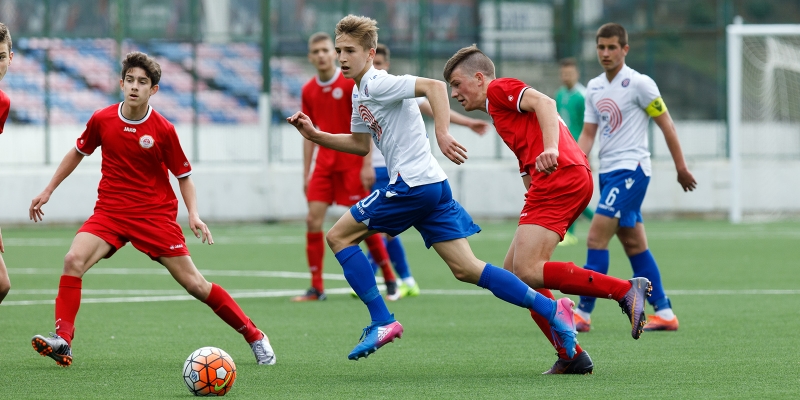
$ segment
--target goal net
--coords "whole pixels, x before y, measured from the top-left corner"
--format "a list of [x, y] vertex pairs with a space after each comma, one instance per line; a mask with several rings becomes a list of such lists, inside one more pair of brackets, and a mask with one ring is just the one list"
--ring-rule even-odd
[[[780, 201], [759, 201], [758, 195], [769, 195], [763, 190], [758, 193], [743, 193], [744, 188], [764, 187], [785, 184], [779, 172], [774, 174], [752, 173], [754, 169], [742, 167], [752, 162], [774, 163], [777, 168], [781, 161], [800, 160], [800, 25], [750, 25], [734, 24], [728, 26], [728, 117], [731, 176], [731, 191], [730, 220], [734, 223], [741, 222], [744, 203], [748, 210], [760, 213], [778, 212], [781, 207]], [[758, 179], [759, 185], [754, 185], [753, 179]]]

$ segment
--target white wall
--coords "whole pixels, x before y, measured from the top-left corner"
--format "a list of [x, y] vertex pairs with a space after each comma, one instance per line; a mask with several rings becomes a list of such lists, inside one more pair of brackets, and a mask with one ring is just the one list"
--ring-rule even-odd
[[[301, 185], [300, 142], [298, 134], [291, 129], [279, 128], [270, 133], [273, 163], [267, 162], [268, 145], [267, 136], [256, 127], [205, 127], [200, 133], [200, 162], [194, 163], [193, 178], [197, 188], [201, 217], [209, 221], [275, 220], [302, 219], [307, 211]], [[724, 148], [724, 130], [716, 123], [677, 123], [689, 165], [698, 182], [698, 190], [685, 194], [676, 181], [674, 166], [659, 131], [654, 136], [653, 176], [643, 208], [646, 213], [726, 213], [729, 203], [729, 171], [727, 159], [707, 157], [718, 152], [710, 147]], [[455, 166], [443, 157], [434, 145], [434, 152], [448, 175], [455, 196], [474, 217], [516, 218], [522, 205], [524, 192], [514, 156], [492, 133], [479, 137], [467, 131], [454, 128], [454, 134], [469, 150], [470, 160], [462, 166]], [[43, 136], [33, 128], [17, 127], [0, 135], [0, 223], [23, 223], [28, 221], [28, 209], [31, 199], [46, 186], [63, 154], [71, 148], [82, 127], [60, 127], [52, 141], [53, 165], [43, 166]], [[796, 184], [800, 171], [800, 157], [793, 158], [751, 157], [744, 160], [742, 182], [742, 202], [746, 214], [800, 214], [800, 186]], [[44, 208], [46, 222], [80, 222], [92, 214], [100, 172], [100, 154], [87, 158], [57, 190]], [[179, 126], [181, 140], [187, 153], [192, 149], [191, 130]], [[775, 134], [787, 135], [786, 144], [796, 146], [790, 139], [794, 132], [777, 130]], [[181, 205], [180, 218], [185, 222], [185, 211]], [[342, 208], [330, 212], [341, 214]]]

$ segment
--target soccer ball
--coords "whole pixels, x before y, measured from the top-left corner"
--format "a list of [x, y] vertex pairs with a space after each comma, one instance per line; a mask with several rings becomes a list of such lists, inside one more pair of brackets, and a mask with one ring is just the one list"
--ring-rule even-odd
[[236, 368], [233, 360], [226, 352], [221, 349], [214, 347], [202, 347], [189, 355], [184, 364], [183, 371], [183, 375], [184, 381], [190, 392], [196, 396], [224, 396], [232, 387], [236, 378]]

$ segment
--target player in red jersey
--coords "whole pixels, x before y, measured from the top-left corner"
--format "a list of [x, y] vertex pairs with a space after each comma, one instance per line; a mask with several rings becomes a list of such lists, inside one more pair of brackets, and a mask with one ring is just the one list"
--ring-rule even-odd
[[64, 260], [64, 268], [55, 302], [55, 333], [50, 339], [40, 335], [33, 336], [32, 345], [41, 355], [53, 357], [58, 365], [66, 367], [72, 363], [71, 345], [74, 334], [74, 323], [80, 304], [82, 277], [91, 267], [103, 258], [108, 258], [129, 241], [134, 247], [166, 267], [175, 280], [193, 296], [207, 304], [220, 318], [242, 335], [250, 345], [259, 364], [275, 364], [275, 355], [265, 334], [258, 329], [226, 291], [216, 284], [208, 282], [196, 268], [189, 254], [181, 228], [176, 222], [178, 201], [170, 185], [168, 171], [176, 177], [189, 214], [189, 227], [203, 243], [214, 244], [208, 226], [199, 218], [194, 184], [190, 177], [192, 169], [180, 145], [174, 126], [149, 105], [149, 98], [158, 92], [161, 69], [156, 61], [141, 52], [131, 52], [123, 59], [120, 86], [124, 93], [124, 101], [95, 112], [76, 144], [65, 156], [45, 190], [33, 199], [28, 215], [33, 222], [41, 221], [44, 214], [41, 207], [48, 202], [52, 193], [83, 159], [102, 145], [102, 174], [94, 213], [78, 231]]
[[[363, 157], [319, 146], [308, 140], [304, 140], [304, 190], [308, 203], [306, 252], [311, 276], [311, 287], [305, 295], [295, 297], [291, 301], [313, 301], [326, 299], [322, 275], [325, 244], [322, 226], [328, 207], [334, 203], [349, 207], [368, 195], [376, 178], [370, 156]], [[349, 132], [354, 80], [345, 78], [335, 63], [336, 55], [330, 35], [320, 31], [309, 38], [309, 61], [317, 70], [317, 74], [304, 85], [302, 91], [302, 111], [318, 124], [319, 129], [330, 132]], [[387, 288], [387, 300], [399, 300], [396, 281], [383, 239], [378, 235], [373, 235], [365, 240], [372, 257], [382, 270]]]
[[[13, 58], [12, 43], [10, 32], [5, 24], [0, 23], [0, 82], [3, 79]], [[10, 281], [5, 263], [0, 254], [0, 304], [10, 290]], [[3, 134], [4, 126], [8, 116], [10, 108], [10, 98], [0, 89], [0, 134]], [[0, 253], [4, 253], [4, 248], [1, 231], [0, 234]]]
[[[549, 298], [554, 298], [549, 289], [557, 289], [566, 294], [592, 293], [587, 296], [616, 299], [631, 321], [631, 335], [637, 340], [645, 322], [644, 311], [644, 296], [649, 295], [650, 283], [644, 278], [635, 278], [627, 282], [616, 278], [610, 280], [568, 262], [550, 262], [552, 253], [565, 234], [567, 229], [580, 215], [592, 198], [593, 184], [589, 162], [558, 115], [554, 100], [514, 78], [495, 78], [494, 63], [474, 45], [460, 50], [445, 64], [444, 79], [451, 85], [453, 97], [468, 111], [481, 110], [488, 113], [492, 118], [498, 133], [518, 158], [520, 174], [527, 191], [518, 227], [504, 262], [504, 268], [513, 272], [524, 282]], [[584, 374], [593, 372], [593, 364], [589, 355], [578, 346], [574, 358], [569, 358], [546, 320], [531, 310], [531, 316], [558, 351], [559, 359], [546, 374]]]

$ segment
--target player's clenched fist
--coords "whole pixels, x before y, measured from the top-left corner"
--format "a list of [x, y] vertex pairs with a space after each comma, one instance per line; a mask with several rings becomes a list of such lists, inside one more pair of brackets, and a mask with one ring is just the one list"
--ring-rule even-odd
[[549, 175], [550, 174], [555, 171], [558, 165], [557, 161], [559, 153], [557, 149], [545, 149], [536, 159], [536, 164], [535, 164], [537, 172], [543, 172]]

